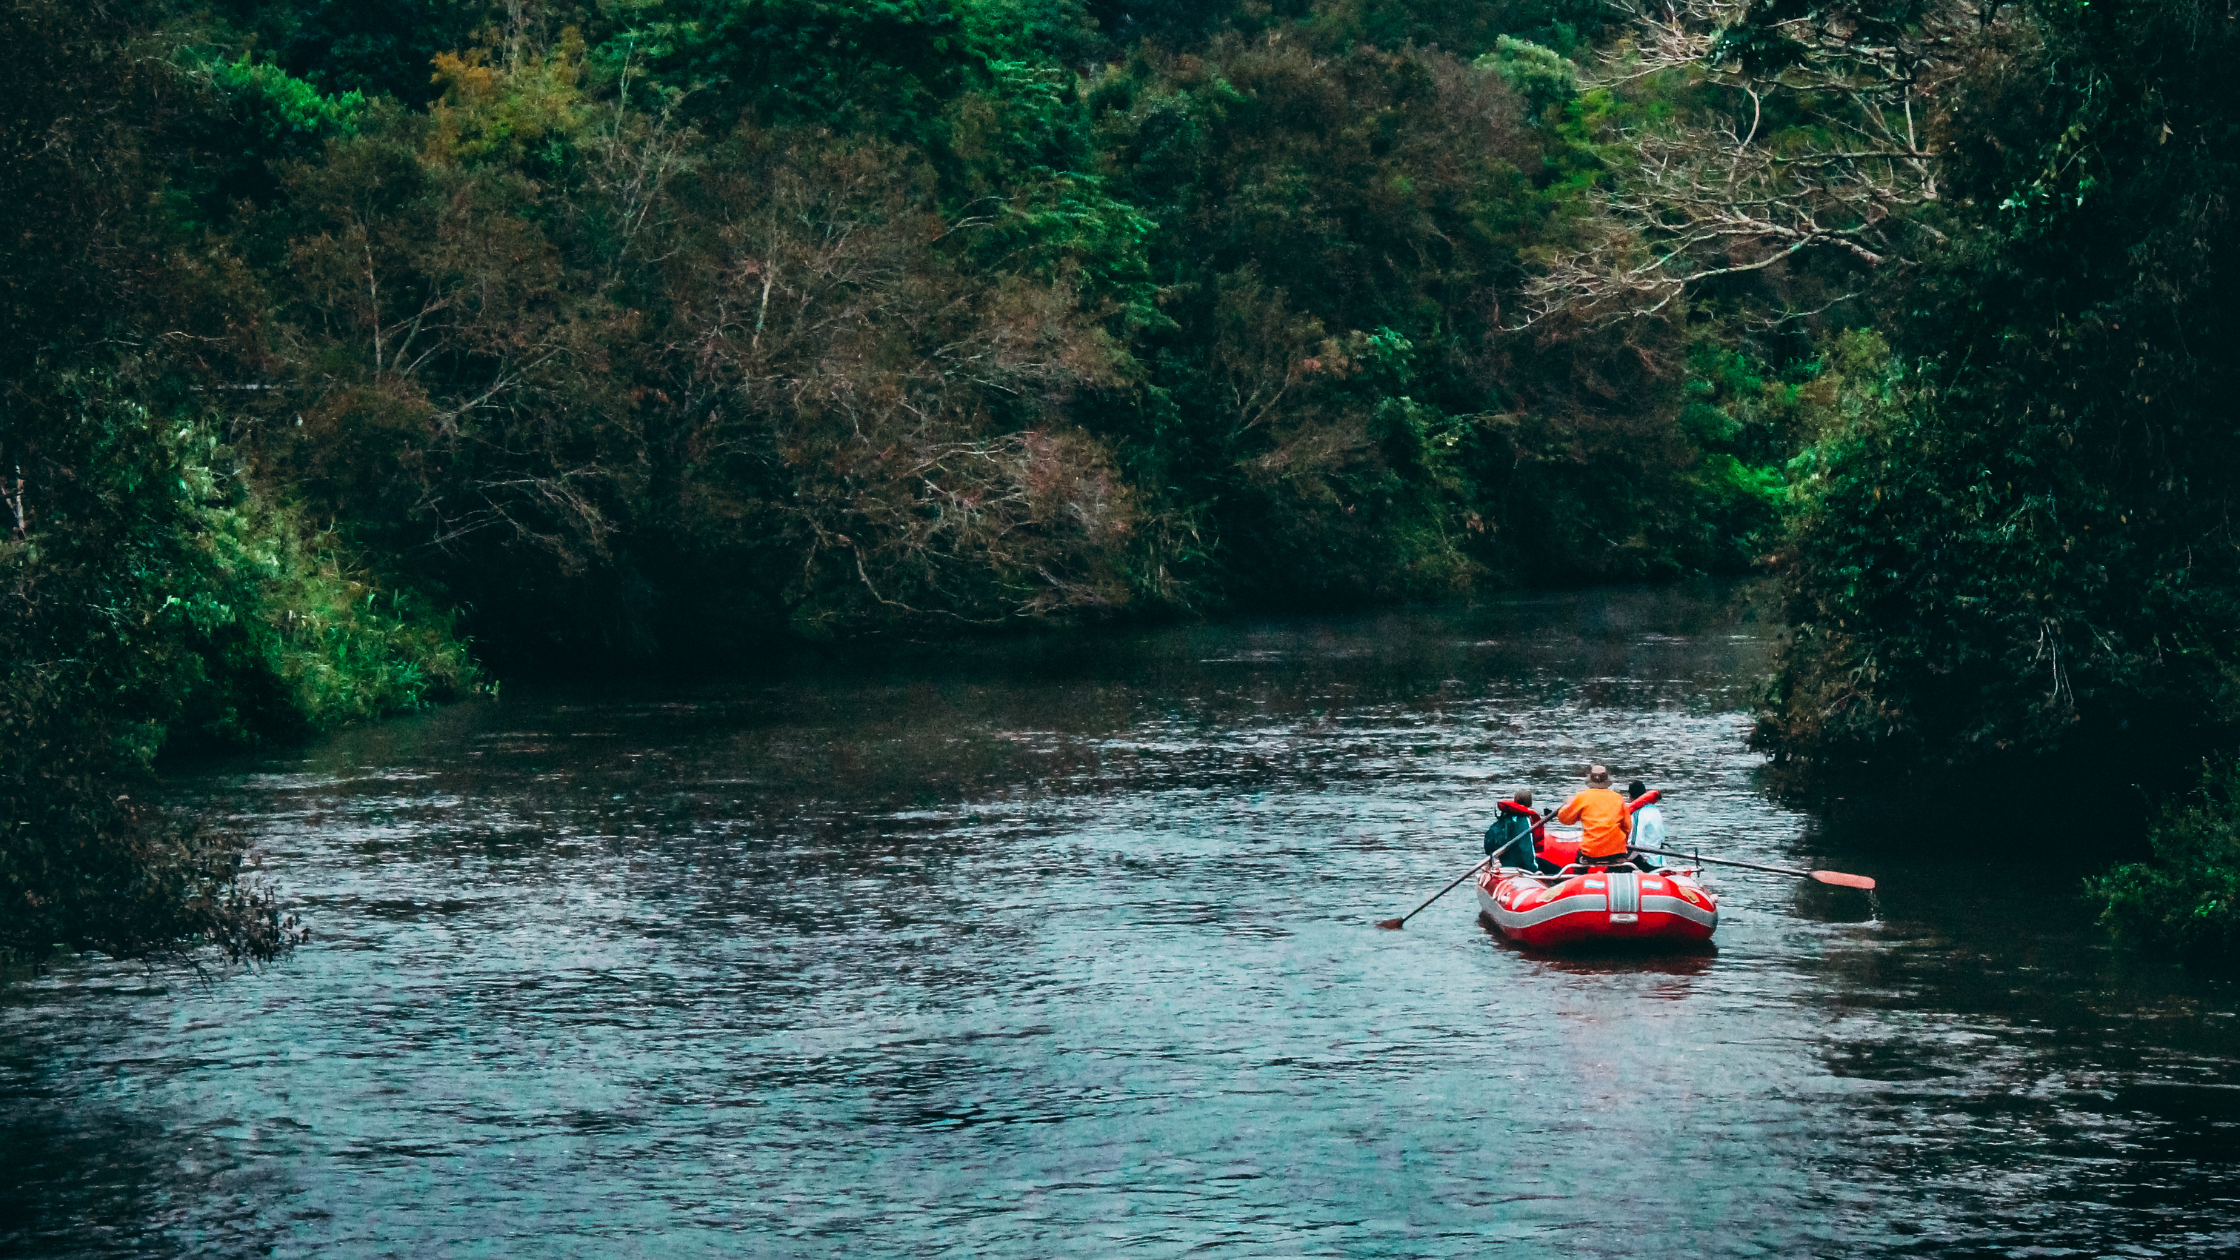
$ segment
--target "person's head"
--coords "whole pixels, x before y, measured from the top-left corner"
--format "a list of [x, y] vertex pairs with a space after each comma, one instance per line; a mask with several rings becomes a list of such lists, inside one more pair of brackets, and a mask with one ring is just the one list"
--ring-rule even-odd
[[1608, 789], [1611, 785], [1611, 776], [1607, 767], [1599, 764], [1589, 766], [1587, 777], [1587, 781], [1590, 787]]
[[1626, 788], [1626, 796], [1630, 799], [1637, 798], [1647, 793], [1646, 784], [1640, 780], [1632, 780]]
[[1518, 788], [1512, 797], [1515, 803], [1526, 806], [1531, 806], [1534, 798], [1531, 788]]

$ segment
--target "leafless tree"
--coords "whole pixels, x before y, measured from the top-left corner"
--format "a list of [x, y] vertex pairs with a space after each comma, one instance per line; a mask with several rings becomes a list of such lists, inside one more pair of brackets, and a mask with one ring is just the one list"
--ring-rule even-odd
[[1583, 247], [1554, 257], [1524, 289], [1523, 324], [1563, 313], [1599, 322], [1657, 314], [1699, 280], [1767, 269], [1808, 251], [1833, 251], [1869, 268], [1881, 267], [1908, 248], [1909, 233], [1936, 234], [1913, 211], [1938, 197], [1940, 97], [1978, 43], [2004, 19], [1998, 0], [1817, 6], [1788, 15], [1759, 0], [1637, 0], [1635, 36], [1609, 52], [1585, 86], [1624, 93], [1645, 79], [1700, 105], [1625, 132], [1607, 200], [1586, 228]]
[[794, 553], [798, 577], [783, 597], [809, 625], [932, 619], [982, 621], [1111, 607], [1129, 597], [1115, 564], [1139, 518], [1108, 448], [1063, 420], [1063, 398], [1111, 373], [1110, 350], [1070, 289], [1007, 278], [994, 281], [960, 272], [938, 243], [969, 226], [937, 215], [911, 192], [917, 183], [901, 151], [810, 136], [778, 148], [750, 136], [700, 170], [696, 189], [718, 230], [659, 248], [681, 340], [664, 350], [675, 371], [678, 458], [713, 474], [694, 482], [686, 514], [703, 531], [724, 520], [759, 520]]

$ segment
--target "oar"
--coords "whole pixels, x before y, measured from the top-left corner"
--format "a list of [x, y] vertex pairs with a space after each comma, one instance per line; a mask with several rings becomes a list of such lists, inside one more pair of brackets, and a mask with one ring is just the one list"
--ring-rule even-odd
[[1833, 871], [1817, 870], [1812, 871], [1729, 859], [1710, 858], [1695, 854], [1645, 848], [1638, 848], [1631, 851], [1699, 862], [1733, 866], [1815, 880], [1820, 883], [1872, 891], [1876, 888], [1876, 881], [1869, 877]]
[[1400, 930], [1407, 919], [1412, 918], [1462, 882], [1488, 865], [1515, 843], [1514, 838], [1476, 865], [1406, 915], [1396, 918], [1377, 921], [1376, 927], [1389, 930]]

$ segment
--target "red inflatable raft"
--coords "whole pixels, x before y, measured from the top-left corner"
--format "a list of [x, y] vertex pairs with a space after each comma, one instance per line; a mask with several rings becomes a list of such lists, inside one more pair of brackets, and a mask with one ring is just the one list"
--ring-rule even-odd
[[1539, 875], [1497, 866], [1482, 874], [1476, 884], [1481, 910], [1505, 936], [1526, 946], [1544, 947], [1603, 942], [1697, 943], [1710, 940], [1717, 926], [1717, 902], [1693, 877], [1693, 872], [1612, 870], [1597, 867], [1560, 875]]

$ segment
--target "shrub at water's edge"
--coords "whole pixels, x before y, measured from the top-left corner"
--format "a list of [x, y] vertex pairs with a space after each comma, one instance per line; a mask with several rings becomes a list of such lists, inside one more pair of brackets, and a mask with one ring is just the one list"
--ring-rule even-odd
[[193, 567], [188, 583], [167, 595], [169, 613], [181, 621], [196, 644], [202, 679], [188, 691], [176, 736], [222, 744], [253, 743], [414, 709], [475, 690], [480, 676], [465, 643], [454, 633], [454, 614], [404, 586], [378, 583], [335, 534], [312, 527], [301, 510], [270, 503], [208, 426], [181, 424], [165, 438], [184, 493]]
[[238, 745], [413, 707], [474, 687], [475, 675], [449, 615], [406, 583], [386, 581], [224, 441], [262, 366], [263, 298], [255, 277], [231, 251], [220, 221], [273, 192], [275, 163], [317, 154], [325, 140], [352, 132], [362, 99], [325, 96], [250, 61], [168, 57], [178, 43], [132, 21], [142, 5], [0, 1], [0, 76], [19, 88], [0, 99], [0, 198], [10, 222], [0, 241], [0, 647], [0, 958], [39, 961], [59, 946], [134, 957], [213, 945], [232, 958], [269, 956], [285, 944], [275, 904], [241, 877], [251, 858], [240, 835], [164, 809], [152, 764], [166, 744]]
[[134, 956], [210, 943], [234, 958], [269, 956], [284, 945], [274, 902], [242, 883], [244, 838], [158, 807], [152, 763], [159, 750], [180, 735], [202, 743], [234, 743], [408, 709], [473, 688], [477, 676], [447, 622], [407, 596], [382, 591], [297, 514], [264, 501], [202, 423], [161, 420], [145, 407], [116, 399], [114, 382], [63, 378], [19, 395], [12, 419], [44, 423], [11, 429], [10, 504], [38, 503], [0, 550], [0, 957], [36, 960], [58, 946]]
[[2167, 806], [2150, 831], [2154, 860], [2122, 866], [2090, 882], [2092, 892], [2108, 903], [2102, 920], [2120, 936], [2154, 947], [2166, 948], [2191, 961], [2215, 961], [2240, 952], [2240, 811], [2240, 763], [2228, 762], [2206, 769], [2197, 789]]

